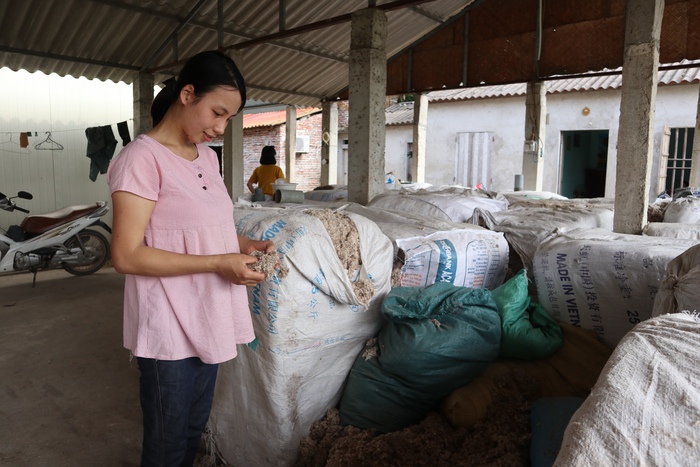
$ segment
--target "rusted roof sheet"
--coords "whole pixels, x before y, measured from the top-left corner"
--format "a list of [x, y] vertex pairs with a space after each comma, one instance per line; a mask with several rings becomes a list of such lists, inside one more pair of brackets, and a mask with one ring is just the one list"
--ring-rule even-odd
[[[285, 123], [286, 121], [286, 110], [277, 110], [268, 112], [252, 113], [243, 115], [243, 125], [244, 129], [258, 127], [273, 126]], [[320, 112], [321, 110], [317, 108], [305, 108], [301, 109], [297, 109], [297, 119]]]

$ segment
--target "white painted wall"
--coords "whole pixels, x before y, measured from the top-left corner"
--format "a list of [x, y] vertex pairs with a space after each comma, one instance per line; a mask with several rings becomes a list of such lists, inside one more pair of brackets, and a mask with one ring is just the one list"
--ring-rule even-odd
[[385, 173], [393, 172], [394, 176], [399, 179], [405, 180], [409, 169], [408, 165], [407, 152], [408, 144], [412, 142], [413, 136], [412, 125], [402, 125], [398, 126], [386, 126], [386, 137], [385, 148], [386, 154], [392, 154], [392, 157], [385, 160]]
[[[18, 204], [36, 214], [52, 211], [68, 205], [90, 203], [98, 200], [111, 201], [105, 175], [99, 175], [94, 183], [89, 178], [90, 159], [86, 157], [87, 141], [84, 129], [95, 126], [111, 125], [118, 142], [115, 155], [123, 148], [116, 124], [128, 120], [131, 137], [134, 138], [132, 125], [133, 103], [131, 84], [82, 79], [22, 71], [15, 72], [3, 67], [0, 71], [0, 167], [0, 191], [10, 196], [23, 189], [35, 195], [32, 201], [18, 200]], [[20, 147], [2, 142], [11, 137], [13, 143], [19, 143], [19, 133], [28, 131], [38, 134], [29, 138], [29, 153], [19, 154], [10, 151]], [[51, 131], [51, 138], [65, 147], [60, 151], [39, 151], [33, 145], [45, 140], [47, 131]], [[19, 212], [11, 213], [0, 211], [0, 227], [5, 229], [11, 224], [18, 224], [25, 215]], [[102, 219], [111, 225], [111, 212]]]
[[[515, 96], [452, 102], [431, 102], [428, 111], [426, 182], [436, 185], [454, 184], [454, 164], [456, 136], [458, 132], [471, 132], [488, 131], [494, 134], [489, 180], [485, 187], [492, 190], [501, 191], [513, 190], [514, 175], [519, 172], [522, 166], [525, 113], [525, 96]], [[545, 149], [543, 191], [559, 192], [559, 177], [561, 132], [580, 130], [609, 130], [609, 141], [606, 189], [605, 196], [613, 199], [615, 192], [616, 158], [621, 91], [609, 90], [547, 94], [547, 107], [548, 119]], [[660, 86], [657, 93], [656, 116], [654, 135], [654, 162], [651, 175], [650, 202], [658, 195], [657, 181], [658, 159], [663, 127], [694, 127], [698, 98], [698, 84], [682, 84]], [[401, 141], [412, 141], [412, 126], [387, 127], [386, 164], [387, 171], [400, 165], [406, 150], [399, 150]], [[581, 112], [586, 106], [590, 111], [587, 116]]]

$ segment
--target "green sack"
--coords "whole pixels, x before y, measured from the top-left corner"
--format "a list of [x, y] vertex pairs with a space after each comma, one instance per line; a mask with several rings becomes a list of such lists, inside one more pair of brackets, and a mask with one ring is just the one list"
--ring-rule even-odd
[[492, 291], [492, 295], [497, 305], [502, 324], [502, 333], [500, 351], [500, 357], [533, 360], [549, 357], [563, 346], [563, 338], [560, 326], [539, 304], [532, 303], [528, 293], [528, 284], [524, 268], [508, 281]]
[[341, 424], [355, 426], [363, 429], [372, 428], [384, 433], [399, 430], [422, 420], [430, 410], [436, 410], [440, 402], [455, 389], [465, 385], [481, 374], [498, 355], [501, 335], [501, 327], [496, 304], [488, 290], [459, 287], [448, 283], [438, 283], [424, 287], [402, 287], [393, 289], [383, 302], [382, 313], [387, 320], [377, 339], [377, 357], [366, 359], [364, 349], [358, 356], [351, 370], [340, 403]]

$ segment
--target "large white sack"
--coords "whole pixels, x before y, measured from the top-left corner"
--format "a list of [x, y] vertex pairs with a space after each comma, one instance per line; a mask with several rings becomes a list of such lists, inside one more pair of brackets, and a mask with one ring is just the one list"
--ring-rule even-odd
[[656, 317], [663, 314], [672, 313], [688, 310], [695, 313], [700, 307], [700, 245], [695, 245], [682, 253], [667, 264], [665, 276], [662, 281], [661, 286], [655, 298], [652, 316]]
[[607, 204], [594, 204], [556, 200], [539, 200], [540, 205], [516, 207], [500, 212], [490, 212], [479, 209], [475, 209], [473, 221], [491, 230], [504, 233], [511, 250], [518, 254], [528, 275], [532, 280], [533, 260], [535, 251], [542, 241], [558, 228], [574, 229], [583, 228], [600, 228], [611, 231], [613, 226], [613, 207]]
[[374, 222], [380, 229], [395, 245], [395, 254], [398, 250], [396, 240], [422, 236], [426, 236], [439, 231], [461, 230], [482, 232], [487, 230], [477, 225], [460, 223], [440, 219], [413, 212], [404, 212], [373, 206], [365, 206], [355, 203], [349, 203], [336, 209], [340, 212], [351, 212], [362, 216]]
[[602, 229], [577, 229], [570, 231], [557, 230], [537, 248], [534, 260], [534, 275], [539, 302], [555, 319], [593, 331], [606, 344], [614, 347], [634, 325], [651, 317], [655, 298], [665, 274], [667, 263], [694, 244], [692, 241], [613, 233]]
[[700, 222], [700, 198], [693, 196], [687, 196], [689, 197], [679, 198], [668, 203], [664, 215], [663, 222], [674, 223], [696, 224]]
[[700, 367], [697, 363], [700, 344], [700, 320], [690, 315], [681, 313], [661, 316], [641, 323], [625, 336], [608, 361], [591, 393], [572, 417], [566, 429], [554, 467], [589, 466], [700, 466], [700, 431], [698, 425], [700, 418]]
[[456, 188], [439, 191], [421, 191], [414, 193], [404, 191], [398, 192], [387, 192], [372, 199], [368, 206], [381, 208], [433, 217], [441, 220], [461, 223], [470, 221], [476, 208], [488, 211], [501, 211], [507, 209], [507, 201], [503, 198], [492, 198], [479, 194], [476, 190], [472, 191], [462, 189], [458, 192]]
[[695, 240], [700, 240], [700, 224], [673, 223], [661, 222], [650, 222], [642, 229], [642, 235], [672, 238]]
[[396, 240], [399, 251], [399, 258], [403, 263], [401, 268], [398, 286], [407, 287], [419, 287], [445, 281], [456, 286], [493, 289], [503, 283], [508, 266], [508, 245], [502, 233], [489, 231], [463, 230], [437, 232], [424, 236]]
[[395, 266], [398, 271], [398, 277], [394, 277], [393, 286], [424, 286], [439, 282], [448, 282], [459, 286], [492, 289], [502, 284], [508, 267], [508, 245], [502, 233], [490, 231], [477, 225], [455, 223], [411, 213], [402, 213], [372, 206], [367, 207], [351, 203], [338, 209], [344, 212], [353, 212], [372, 220], [393, 243], [396, 257]]
[[238, 466], [292, 465], [296, 459], [299, 443], [314, 422], [339, 401], [343, 384], [356, 356], [369, 338], [375, 335], [381, 327], [380, 302], [389, 290], [393, 251], [390, 242], [375, 224], [360, 216], [347, 213], [359, 230], [363, 270], [358, 277], [368, 277], [376, 291], [368, 309], [363, 306], [338, 258], [330, 238], [320, 220], [299, 209], [239, 209], [236, 213], [237, 232], [251, 238], [272, 240], [284, 257], [290, 273], [284, 278], [273, 278], [247, 290], [258, 345], [256, 350], [243, 346], [235, 359], [220, 366], [213, 408], [209, 424], [216, 450], [229, 463]]

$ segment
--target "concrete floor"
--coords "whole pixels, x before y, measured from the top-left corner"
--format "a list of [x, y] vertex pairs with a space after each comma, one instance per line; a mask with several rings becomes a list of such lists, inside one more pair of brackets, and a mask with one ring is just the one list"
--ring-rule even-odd
[[92, 276], [76, 277], [62, 271], [39, 272], [34, 289], [31, 274], [0, 276], [0, 467], [137, 466], [140, 460], [141, 416], [138, 398], [138, 370], [135, 362], [129, 362], [129, 352], [122, 347], [122, 304], [124, 278], [108, 266]]

